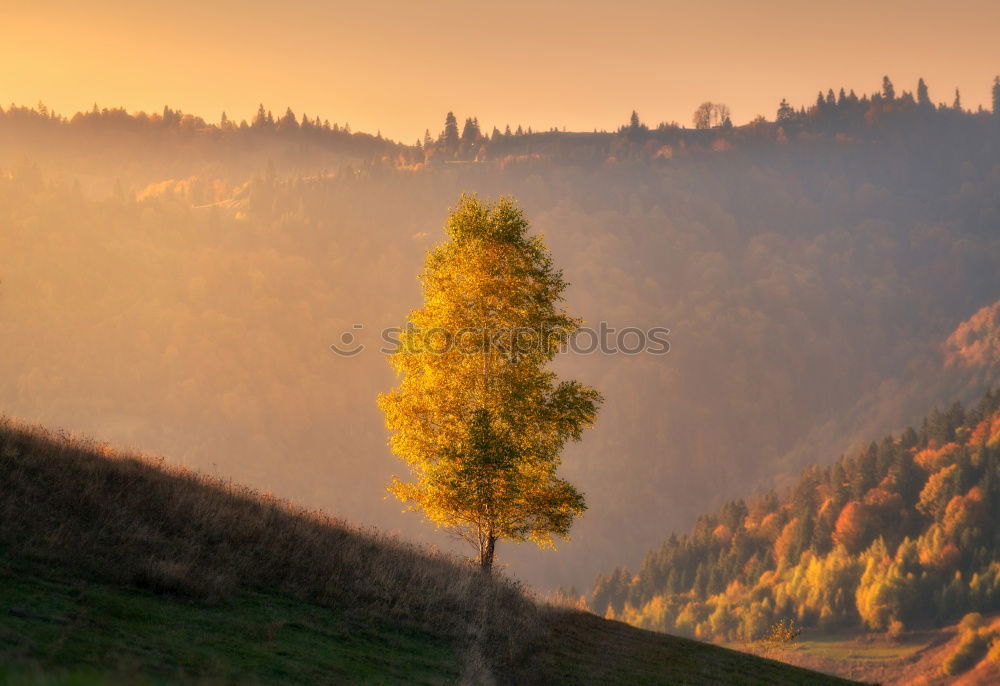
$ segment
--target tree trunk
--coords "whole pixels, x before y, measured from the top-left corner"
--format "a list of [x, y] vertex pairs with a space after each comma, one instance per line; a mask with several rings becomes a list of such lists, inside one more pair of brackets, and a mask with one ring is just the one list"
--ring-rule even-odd
[[482, 570], [488, 573], [491, 572], [494, 557], [496, 537], [491, 532], [485, 535], [485, 539], [480, 551], [480, 563]]

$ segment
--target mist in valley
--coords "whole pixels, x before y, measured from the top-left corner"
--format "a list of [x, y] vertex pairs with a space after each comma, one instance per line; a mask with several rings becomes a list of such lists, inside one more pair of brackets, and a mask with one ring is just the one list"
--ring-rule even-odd
[[[746, 126], [692, 129], [634, 121], [608, 133], [469, 131], [435, 133], [418, 148], [290, 112], [245, 123], [214, 124], [171, 110], [143, 117], [101, 109], [66, 121], [35, 109], [9, 107], [0, 117], [0, 407], [7, 414], [141, 450], [419, 541], [467, 552], [386, 495], [385, 484], [406, 467], [390, 454], [376, 395], [395, 384], [381, 346], [381, 329], [400, 325], [421, 300], [416, 275], [461, 192], [516, 198], [571, 283], [566, 304], [591, 327], [670, 328], [668, 355], [565, 354], [556, 370], [602, 390], [606, 403], [594, 430], [566, 451], [561, 473], [585, 493], [590, 509], [556, 552], [501, 543], [497, 555], [509, 572], [543, 588], [590, 585], [596, 573], [621, 564], [636, 565], [646, 550], [726, 500], [789, 483], [809, 463], [828, 463], [876, 435], [900, 429], [943, 398], [972, 400], [997, 379], [995, 350], [964, 356], [951, 332], [1000, 295], [1000, 126], [994, 114], [925, 105], [907, 94], [822, 103]], [[339, 356], [330, 349], [347, 332], [366, 348], [355, 356]]]

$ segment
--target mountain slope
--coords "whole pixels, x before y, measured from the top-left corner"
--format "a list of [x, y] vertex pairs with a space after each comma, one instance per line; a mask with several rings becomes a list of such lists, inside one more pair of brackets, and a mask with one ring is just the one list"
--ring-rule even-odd
[[1000, 610], [1000, 529], [995, 525], [1000, 499], [1000, 395], [989, 391], [971, 411], [956, 403], [945, 411], [933, 410], [918, 429], [906, 429], [897, 439], [891, 436], [827, 467], [807, 468], [796, 485], [781, 496], [771, 492], [748, 501], [732, 500], [716, 513], [703, 515], [691, 533], [670, 539], [648, 556], [636, 577], [621, 569], [599, 579], [589, 599], [593, 608], [642, 626], [717, 640], [755, 640], [776, 620], [794, 616], [801, 624], [828, 630], [847, 628], [901, 634], [906, 629], [944, 626], [969, 611]]
[[738, 677], [742, 683], [839, 683], [816, 673], [692, 641], [649, 633], [582, 613], [539, 608], [513, 581], [483, 575], [452, 559], [434, 555], [378, 533], [358, 530], [316, 512], [308, 512], [239, 486], [178, 470], [98, 444], [2, 421], [0, 431], [0, 683], [169, 683], [199, 680], [246, 683], [557, 683], [725, 683]]
[[551, 636], [534, 658], [530, 672], [534, 677], [530, 682], [541, 684], [669, 684], [673, 686], [717, 684], [821, 684], [854, 683], [812, 671], [795, 669], [786, 664], [697, 641], [639, 629], [620, 622], [609, 621], [585, 612], [565, 612], [547, 618], [546, 626]]

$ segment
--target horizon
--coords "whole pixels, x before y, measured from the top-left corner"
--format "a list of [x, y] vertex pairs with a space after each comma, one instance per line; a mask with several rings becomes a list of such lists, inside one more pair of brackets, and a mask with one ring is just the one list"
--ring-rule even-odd
[[[780, 12], [738, 6], [703, 8], [633, 2], [625, 9], [587, 2], [583, 11], [561, 12], [562, 2], [529, 14], [525, 3], [515, 2], [481, 20], [468, 33], [459, 3], [448, 3], [429, 11], [387, 1], [374, 10], [324, 7], [309, 0], [299, 0], [277, 12], [260, 2], [219, 4], [207, 9], [187, 0], [168, 8], [137, 8], [111, 0], [83, 10], [61, 0], [42, 8], [16, 1], [5, 29], [0, 29], [0, 62], [6, 64], [4, 101], [30, 107], [41, 102], [64, 116], [89, 111], [93, 105], [152, 113], [169, 106], [216, 123], [224, 110], [232, 121], [251, 120], [261, 102], [278, 117], [285, 108], [410, 145], [428, 130], [435, 136], [449, 110], [460, 120], [476, 116], [484, 132], [509, 125], [583, 132], [616, 130], [634, 109], [651, 128], [664, 121], [690, 128], [692, 111], [705, 100], [728, 104], [737, 126], [761, 115], [771, 120], [782, 97], [797, 106], [811, 104], [819, 90], [846, 88], [860, 95], [880, 90], [882, 75], [889, 75], [899, 92], [915, 90], [918, 78], [925, 78], [934, 103], [951, 103], [958, 88], [965, 108], [988, 107], [990, 86], [1000, 67], [1000, 49], [988, 33], [1000, 18], [1000, 8], [968, 0], [945, 7], [894, 1], [873, 6], [853, 0], [833, 10], [773, 2]], [[807, 55], [806, 66], [790, 72], [784, 57]], [[518, 49], [507, 59], [496, 59], [513, 41]], [[824, 32], [797, 30], [821, 22]]]
[[[132, 109], [119, 105], [108, 105], [95, 101], [90, 107], [68, 111], [59, 111], [41, 100], [34, 104], [11, 102], [7, 104], [7, 112], [19, 108], [29, 109], [37, 112], [44, 111], [49, 115], [69, 122], [76, 116], [96, 112], [120, 111], [131, 117], [142, 115], [150, 116], [159, 115], [165, 110], [202, 119], [207, 127], [220, 127], [223, 113], [229, 123], [239, 126], [252, 123], [257, 113], [256, 108], [253, 116], [235, 117], [225, 110], [221, 111], [219, 120], [214, 120], [200, 112], [190, 111], [165, 103], [162, 108]], [[519, 123], [515, 125], [488, 125], [478, 122], [481, 132], [487, 136], [495, 129], [502, 133], [507, 126], [512, 129], [523, 127], [525, 134], [553, 133], [614, 135], [627, 126], [629, 117], [633, 114], [637, 114], [642, 125], [650, 129], [663, 125], [681, 130], [697, 130], [698, 126], [676, 121], [649, 121], [633, 109], [624, 121], [609, 127], [588, 129], [584, 128], [574, 129], [553, 127], [545, 128]], [[411, 147], [421, 142], [422, 135], [413, 143], [383, 135], [381, 129], [365, 129], [350, 127], [347, 133], [379, 136], [390, 143]], [[317, 119], [335, 128], [350, 123], [334, 121], [320, 115], [296, 110], [290, 106], [282, 106], [292, 111], [298, 123], [304, 115], [313, 121]], [[861, 91], [851, 88], [842, 89], [863, 100], [881, 96], [881, 87], [870, 91]], [[962, 97], [962, 111], [970, 114], [991, 113], [991, 108], [981, 103], [971, 108]], [[904, 94], [916, 97], [917, 88], [909, 89], [896, 83], [890, 75], [885, 75], [897, 89], [897, 98]], [[262, 102], [257, 105], [278, 121], [285, 113], [280, 107], [272, 108]], [[816, 102], [801, 102], [788, 101], [793, 111], [810, 111]], [[737, 121], [732, 125], [736, 128], [752, 125], [755, 121]], [[441, 132], [426, 126], [426, 130], [436, 141]], [[767, 123], [777, 123], [777, 117], [760, 114]], [[947, 109], [951, 107], [947, 102], [935, 102], [934, 107]], [[465, 116], [455, 115], [461, 131]], [[1000, 82], [1000, 75], [996, 75], [990, 85]], [[445, 117], [441, 117], [441, 128], [445, 126]], [[716, 124], [707, 128], [718, 129], [721, 125]], [[474, 113], [467, 118], [479, 120]], [[448, 110], [445, 115], [455, 114], [453, 110]], [[0, 113], [6, 110], [0, 103]], [[826, 92], [820, 89], [820, 96]]]

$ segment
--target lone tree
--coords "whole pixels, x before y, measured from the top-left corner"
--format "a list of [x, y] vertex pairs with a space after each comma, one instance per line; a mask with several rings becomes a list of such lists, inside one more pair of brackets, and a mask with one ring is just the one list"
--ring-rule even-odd
[[583, 430], [594, 422], [601, 399], [599, 392], [575, 381], [561, 381], [545, 367], [581, 324], [560, 305], [567, 285], [540, 236], [529, 235], [525, 215], [510, 197], [489, 204], [464, 194], [446, 221], [447, 240], [429, 252], [421, 276], [424, 306], [412, 312], [390, 361], [402, 380], [398, 387], [378, 398], [391, 434], [390, 447], [410, 467], [412, 482], [394, 478], [388, 489], [401, 501], [475, 546], [482, 569], [491, 570], [497, 539], [551, 546], [555, 535], [566, 537], [574, 519], [586, 510], [583, 494], [556, 474], [562, 449], [568, 440], [579, 440]]

